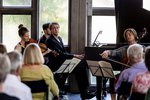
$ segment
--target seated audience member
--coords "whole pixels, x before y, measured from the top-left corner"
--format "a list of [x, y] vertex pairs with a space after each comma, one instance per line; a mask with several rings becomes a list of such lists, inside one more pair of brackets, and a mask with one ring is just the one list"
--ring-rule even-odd
[[[72, 59], [73, 57], [78, 58], [82, 58], [82, 56], [80, 55], [75, 55], [74, 53], [74, 55], [67, 52], [64, 46], [62, 39], [59, 35], [59, 31], [60, 25], [56, 22], [52, 22], [50, 26], [50, 28], [51, 34], [49, 38], [47, 39], [46, 44], [49, 49], [54, 50], [60, 54], [58, 56], [54, 56], [54, 55], [50, 53], [48, 57], [49, 60], [47, 65], [48, 65], [50, 69], [54, 72], [60, 68], [60, 67], [66, 59]], [[81, 61], [75, 68], [72, 73], [76, 75], [75, 76], [77, 80], [78, 87], [81, 95], [82, 100], [93, 98], [95, 95], [92, 93], [90, 93], [88, 92], [89, 84], [87, 69], [88, 66], [85, 60], [86, 59], [81, 59]], [[57, 74], [58, 73], [54, 74], [55, 80], [59, 87], [59, 89], [62, 89], [68, 76], [69, 75], [65, 73]]]
[[[53, 75], [53, 74], [49, 68], [45, 65], [42, 63], [44, 63], [44, 59], [41, 51], [38, 45], [34, 43], [30, 43], [25, 49], [23, 56], [23, 66], [20, 73], [21, 81], [30, 81], [45, 80], [45, 82], [48, 86], [50, 91], [53, 95], [53, 96], [58, 98], [59, 96], [59, 90], [57, 85], [54, 80]], [[33, 100], [43, 100], [45, 98], [43, 93], [32, 93]]]
[[10, 71], [10, 67], [11, 67], [10, 61], [7, 55], [4, 55], [0, 54], [0, 100], [20, 100], [18, 98], [14, 97], [11, 96], [3, 92], [3, 84], [5, 80], [7, 75]]
[[3, 88], [3, 92], [13, 96], [17, 97], [21, 100], [32, 100], [32, 96], [30, 88], [28, 87], [20, 81], [19, 77], [20, 73], [20, 70], [22, 66], [22, 57], [21, 53], [20, 53], [16, 51], [11, 51], [13, 52], [9, 52], [8, 55], [9, 58], [11, 63], [11, 69], [10, 74], [8, 74], [4, 83]]
[[7, 53], [7, 49], [5, 45], [1, 43], [0, 44], [0, 53], [3, 54]]
[[145, 56], [145, 64], [148, 70], [147, 72], [141, 73], [136, 76], [133, 82], [133, 85], [132, 92], [138, 92], [136, 93], [146, 94], [148, 90], [150, 87], [150, 47], [149, 45], [146, 49]]
[[142, 45], [138, 44], [133, 44], [132, 46], [131, 44], [127, 50], [127, 54], [130, 65], [131, 64], [130, 68], [128, 68], [122, 71], [122, 72], [119, 77], [118, 81], [117, 81], [115, 89], [117, 90], [120, 86], [123, 81], [130, 82], [132, 83], [134, 78], [135, 78], [136, 75], [140, 72], [146, 72], [147, 70], [147, 69], [144, 62], [143, 57], [143, 49]]

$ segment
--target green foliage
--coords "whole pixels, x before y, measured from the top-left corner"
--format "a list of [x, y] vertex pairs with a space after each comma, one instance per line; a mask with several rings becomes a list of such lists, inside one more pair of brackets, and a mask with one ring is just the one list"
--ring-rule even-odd
[[6, 5], [14, 6], [19, 5], [31, 5], [31, 0], [3, 0], [3, 4]]
[[67, 44], [68, 40], [68, 0], [41, 0], [40, 3], [40, 27], [42, 31], [42, 24], [46, 23], [47, 22], [51, 22], [55, 21], [59, 23], [61, 28], [60, 34], [64, 40], [67, 40], [65, 44]]

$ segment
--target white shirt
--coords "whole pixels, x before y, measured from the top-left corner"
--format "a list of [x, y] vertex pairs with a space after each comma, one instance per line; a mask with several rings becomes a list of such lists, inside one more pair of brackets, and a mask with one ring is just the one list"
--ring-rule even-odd
[[20, 81], [17, 77], [18, 76], [16, 76], [12, 74], [8, 74], [5, 81], [3, 85], [3, 92], [9, 95], [17, 97], [21, 100], [32, 100], [32, 98], [31, 89]]

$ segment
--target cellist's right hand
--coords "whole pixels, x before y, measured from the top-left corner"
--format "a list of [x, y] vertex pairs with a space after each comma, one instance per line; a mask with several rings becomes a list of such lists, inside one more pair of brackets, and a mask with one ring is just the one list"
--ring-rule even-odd
[[102, 53], [98, 55], [102, 56], [102, 58], [108, 58], [109, 54], [110, 56], [110, 51], [108, 50], [106, 50]]

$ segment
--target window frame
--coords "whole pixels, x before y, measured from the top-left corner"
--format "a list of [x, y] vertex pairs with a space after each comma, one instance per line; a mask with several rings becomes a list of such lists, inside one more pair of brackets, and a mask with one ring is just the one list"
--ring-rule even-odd
[[0, 3], [0, 42], [2, 43], [3, 34], [3, 30], [2, 26], [3, 20], [2, 16], [5, 14], [5, 15], [9, 14], [7, 15], [15, 15], [13, 14], [17, 15], [15, 14], [20, 15], [25, 15], [23, 14], [31, 15], [31, 38], [38, 40], [36, 39], [38, 39], [38, 35], [40, 35], [36, 33], [39, 33], [39, 23], [38, 18], [39, 20], [39, 13], [38, 15], [39, 9], [39, 0], [31, 0], [31, 7], [29, 6], [9, 6], [11, 7], [7, 6], [3, 6], [2, 3], [3, 5], [3, 1], [1, 0]]
[[[91, 38], [92, 34], [92, 16], [115, 16], [115, 7], [92, 7], [92, 0], [88, 0], [88, 12], [89, 10], [87, 17], [87, 24], [88, 22], [87, 29], [87, 46], [91, 46], [92, 42], [92, 38], [91, 40], [92, 36]], [[90, 75], [90, 79], [91, 85], [93, 84], [92, 81], [92, 75]]]

